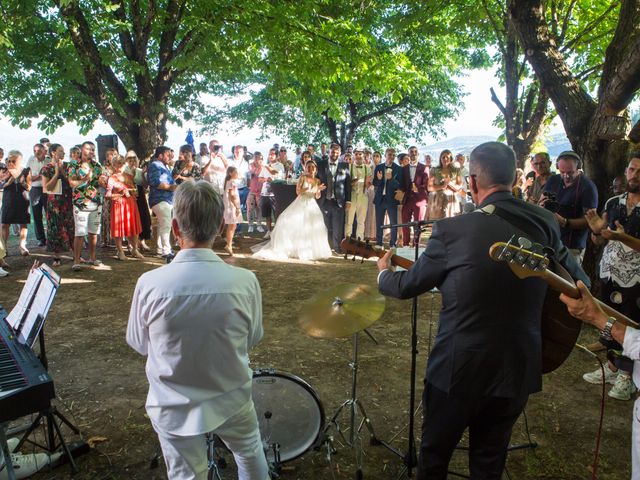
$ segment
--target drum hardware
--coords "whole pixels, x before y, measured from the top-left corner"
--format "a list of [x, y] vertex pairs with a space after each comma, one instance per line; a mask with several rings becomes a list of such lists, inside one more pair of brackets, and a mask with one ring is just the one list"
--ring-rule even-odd
[[219, 470], [226, 468], [226, 461], [218, 451], [218, 448], [224, 446], [218, 436], [212, 433], [207, 433], [206, 436], [207, 453], [208, 467], [208, 473], [207, 480], [221, 480], [221, 476]]
[[[333, 444], [334, 439], [329, 433], [332, 429], [345, 444], [355, 451], [357, 469], [355, 478], [362, 478], [362, 453], [361, 434], [363, 427], [368, 430], [371, 445], [379, 444], [371, 421], [357, 395], [357, 388], [359, 333], [363, 331], [377, 344], [377, 339], [366, 329], [380, 318], [385, 308], [385, 299], [373, 286], [350, 284], [339, 284], [317, 295], [306, 303], [306, 308], [298, 321], [301, 327], [309, 336], [320, 338], [338, 338], [352, 335], [352, 359], [349, 364], [352, 374], [351, 396], [341, 404], [331, 418], [324, 430], [328, 460], [331, 465], [331, 456], [335, 451]], [[349, 413], [348, 430], [343, 430], [338, 420], [346, 408]]]

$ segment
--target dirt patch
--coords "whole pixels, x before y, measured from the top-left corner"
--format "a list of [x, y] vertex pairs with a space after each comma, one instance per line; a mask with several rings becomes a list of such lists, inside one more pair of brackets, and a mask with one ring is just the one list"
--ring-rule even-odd
[[[45, 326], [51, 373], [55, 380], [59, 408], [81, 428], [83, 437], [107, 437], [88, 454], [78, 459], [79, 472], [73, 479], [166, 479], [163, 464], [152, 470], [149, 463], [158, 450], [158, 441], [143, 410], [147, 388], [143, 359], [127, 346], [124, 339], [131, 297], [138, 276], [161, 265], [160, 259], [121, 262], [111, 258], [113, 251], [101, 250], [105, 267], [72, 273], [69, 260], [58, 270], [64, 280]], [[302, 303], [320, 291], [339, 282], [375, 284], [377, 272], [373, 263], [334, 258], [314, 264], [264, 262], [238, 256], [227, 261], [255, 272], [263, 290], [265, 337], [251, 355], [253, 368], [272, 368], [302, 377], [317, 391], [329, 417], [350, 394], [351, 339], [320, 340], [308, 337], [298, 328], [297, 319]], [[538, 448], [513, 451], [508, 458], [509, 479], [590, 479], [601, 400], [599, 387], [585, 383], [580, 376], [597, 365], [588, 355], [576, 351], [560, 369], [544, 378], [544, 391], [531, 397], [526, 411], [530, 438], [538, 444]], [[358, 394], [380, 439], [387, 440], [396, 437], [392, 444], [400, 450], [406, 449], [410, 358], [410, 302], [388, 299], [384, 316], [369, 329], [378, 341], [377, 345], [365, 336], [361, 338]], [[606, 397], [599, 479], [628, 479], [630, 475], [630, 434], [632, 402], [621, 402]], [[332, 468], [327, 461], [325, 453], [312, 451], [285, 465], [283, 479], [355, 478], [355, 459], [352, 451], [338, 442]], [[419, 399], [431, 334], [436, 335], [439, 296], [427, 294], [420, 297], [419, 334], [420, 338], [417, 382]], [[383, 447], [369, 445], [365, 434], [364, 478], [396, 478], [403, 462]], [[33, 248], [31, 260], [11, 256], [12, 276], [0, 280], [0, 303], [9, 309], [16, 302], [32, 258], [50, 259], [42, 249]], [[67, 466], [54, 471], [40, 473], [36, 479], [71, 479]], [[528, 440], [523, 416], [515, 426], [512, 443], [523, 443]], [[464, 451], [455, 452], [451, 469], [464, 474], [467, 462]], [[223, 478], [236, 478], [231, 455], [226, 456], [230, 465], [223, 472]], [[247, 253], [247, 246], [256, 240], [244, 239], [241, 252]], [[593, 341], [594, 333], [585, 332], [585, 343]], [[419, 413], [416, 419], [417, 430], [422, 422]]]

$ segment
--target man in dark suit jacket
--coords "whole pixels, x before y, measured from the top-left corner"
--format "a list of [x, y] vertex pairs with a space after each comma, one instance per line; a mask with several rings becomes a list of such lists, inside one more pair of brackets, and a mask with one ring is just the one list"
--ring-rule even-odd
[[[421, 221], [425, 219], [428, 193], [427, 191], [428, 181], [428, 171], [424, 164], [418, 163], [418, 154], [417, 147], [413, 146], [409, 150], [410, 163], [402, 168], [403, 172], [402, 177], [402, 189], [405, 193], [402, 211], [402, 223], [406, 223], [412, 221]], [[403, 232], [402, 237], [404, 246], [410, 246], [410, 238], [409, 227], [403, 227]], [[414, 242], [418, 239], [414, 234]]]
[[[402, 169], [398, 164], [394, 163], [395, 155], [395, 150], [392, 148], [387, 148], [385, 152], [385, 162], [376, 166], [373, 176], [373, 184], [375, 188], [374, 200], [376, 220], [376, 242], [379, 246], [383, 244], [383, 231], [381, 227], [384, 224], [385, 212], [388, 216], [390, 224], [397, 224], [397, 213], [399, 201], [395, 199], [395, 194], [397, 190], [401, 190], [402, 180]], [[390, 246], [395, 248], [397, 240], [397, 228], [392, 228]]]
[[540, 320], [546, 285], [539, 277], [519, 280], [504, 263], [493, 261], [488, 255], [490, 246], [497, 241], [507, 241], [513, 234], [524, 235], [525, 229], [556, 252], [555, 258], [575, 277], [588, 282], [586, 275], [561, 242], [559, 229], [552, 213], [514, 198], [511, 193], [516, 163], [514, 152], [502, 143], [490, 142], [478, 146], [470, 155], [470, 186], [475, 203], [485, 209], [436, 222], [425, 251], [407, 272], [391, 272], [390, 253], [379, 261], [379, 289], [383, 294], [398, 298], [409, 298], [438, 287], [442, 295], [442, 309], [437, 337], [429, 359], [423, 396], [424, 419], [417, 479], [446, 479], [449, 460], [465, 429], [469, 427], [469, 465], [471, 478], [499, 480], [503, 470], [512, 427], [526, 405], [529, 394], [541, 390], [541, 343]]
[[337, 161], [339, 160], [341, 149], [340, 145], [332, 144], [329, 153], [328, 161], [319, 162], [317, 176], [326, 188], [321, 192], [321, 196], [317, 203], [322, 211], [327, 229], [329, 233], [329, 240], [334, 251], [340, 254], [340, 243], [344, 237], [345, 217], [345, 212], [350, 208], [351, 200], [351, 181], [349, 164]]

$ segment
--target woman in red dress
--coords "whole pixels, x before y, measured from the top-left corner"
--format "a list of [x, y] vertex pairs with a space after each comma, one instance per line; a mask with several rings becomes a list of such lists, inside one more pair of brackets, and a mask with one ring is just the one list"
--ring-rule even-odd
[[118, 155], [112, 158], [113, 173], [109, 178], [107, 184], [106, 197], [111, 200], [110, 229], [111, 236], [115, 241], [117, 249], [117, 259], [122, 260], [127, 260], [123, 248], [123, 237], [126, 237], [132, 250], [132, 255], [137, 258], [145, 259], [138, 249], [138, 235], [142, 232], [142, 227], [136, 199], [137, 189], [131, 176], [124, 173], [126, 162], [124, 157]]

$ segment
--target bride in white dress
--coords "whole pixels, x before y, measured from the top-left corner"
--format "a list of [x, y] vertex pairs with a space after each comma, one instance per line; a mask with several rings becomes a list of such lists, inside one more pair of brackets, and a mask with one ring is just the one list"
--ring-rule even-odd
[[325, 189], [325, 185], [321, 185], [319, 179], [315, 178], [317, 167], [314, 161], [308, 161], [305, 166], [305, 172], [300, 178], [296, 187], [297, 198], [281, 213], [271, 234], [269, 242], [255, 251], [253, 257], [258, 258], [276, 260], [285, 260], [291, 258], [296, 258], [302, 260], [315, 260], [332, 257], [332, 253], [328, 240], [328, 234], [322, 213], [316, 201], [320, 196], [320, 192]]

